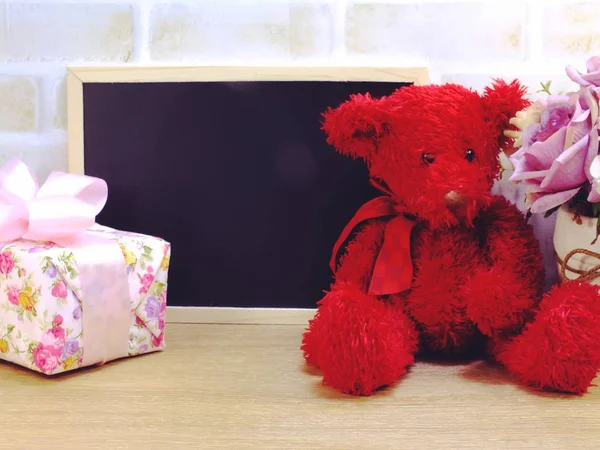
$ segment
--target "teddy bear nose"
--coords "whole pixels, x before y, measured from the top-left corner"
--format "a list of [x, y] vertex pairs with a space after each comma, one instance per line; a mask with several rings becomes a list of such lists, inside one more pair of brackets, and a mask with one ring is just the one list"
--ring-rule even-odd
[[465, 197], [461, 194], [455, 191], [450, 191], [444, 196], [444, 200], [448, 208], [455, 209], [459, 208], [465, 204]]

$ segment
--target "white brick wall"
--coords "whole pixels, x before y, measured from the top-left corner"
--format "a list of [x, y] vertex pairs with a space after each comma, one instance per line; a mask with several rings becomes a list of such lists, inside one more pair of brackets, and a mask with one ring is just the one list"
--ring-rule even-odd
[[496, 2], [426, 3], [421, 2], [407, 3], [371, 2], [359, 1], [349, 4], [346, 15], [346, 30], [345, 43], [349, 53], [359, 55], [393, 57], [400, 55], [423, 58], [440, 62], [465, 62], [486, 63], [500, 61], [516, 61], [523, 60], [525, 53], [524, 35], [527, 9], [525, 5], [517, 3]]
[[428, 65], [434, 82], [457, 82], [478, 89], [489, 83], [491, 76], [518, 77], [529, 85], [533, 95], [542, 80], [555, 79], [556, 88], [564, 90], [573, 88], [564, 75], [564, 64], [573, 64], [583, 70], [587, 57], [600, 53], [600, 1], [509, 0], [173, 0], [0, 0], [0, 164], [14, 154], [30, 163], [42, 180], [53, 169], [66, 169], [66, 112], [65, 69], [69, 63], [90, 62], [149, 63], [153, 62], [214, 63], [256, 62], [263, 63], [291, 62], [374, 65]]

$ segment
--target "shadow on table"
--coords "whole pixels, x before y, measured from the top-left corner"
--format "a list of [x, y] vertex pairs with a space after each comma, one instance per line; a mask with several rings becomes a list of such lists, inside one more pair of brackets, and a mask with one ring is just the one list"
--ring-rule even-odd
[[497, 363], [489, 361], [477, 361], [469, 365], [460, 371], [458, 376], [471, 381], [485, 384], [500, 385], [510, 384], [529, 395], [533, 395], [544, 398], [567, 399], [576, 399], [581, 398], [575, 395], [556, 392], [540, 391], [518, 382], [504, 367]]
[[[432, 365], [454, 367], [462, 367], [458, 372], [458, 376], [471, 382], [492, 385], [511, 385], [528, 395], [532, 395], [543, 398], [560, 399], [568, 400], [581, 398], [574, 395], [555, 392], [540, 391], [524, 385], [520, 383], [502, 366], [496, 362], [485, 359], [476, 359], [467, 357], [459, 359], [435, 359], [427, 357], [417, 360], [417, 364], [422, 363]], [[357, 397], [343, 394], [323, 384], [321, 371], [301, 361], [301, 370], [315, 379], [314, 386], [314, 393], [322, 398], [352, 401], [362, 398], [370, 397]], [[383, 388], [376, 393], [374, 397], [379, 397], [393, 395], [397, 389], [401, 389], [402, 380], [411, 375], [410, 367], [408, 373], [400, 379], [397, 384]]]
[[10, 384], [21, 385], [32, 385], [39, 386], [45, 383], [50, 384], [63, 382], [85, 376], [105, 370], [110, 370], [120, 364], [127, 364], [127, 360], [136, 360], [150, 357], [157, 352], [131, 356], [108, 362], [102, 365], [89, 366], [53, 375], [47, 375], [10, 362], [0, 360], [0, 369], [2, 382], [3, 386], [9, 386]]

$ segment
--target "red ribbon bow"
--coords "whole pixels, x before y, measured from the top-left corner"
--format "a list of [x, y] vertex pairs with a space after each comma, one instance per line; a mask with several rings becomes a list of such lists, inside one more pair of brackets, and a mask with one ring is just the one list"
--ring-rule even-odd
[[369, 201], [362, 206], [346, 226], [335, 244], [330, 262], [330, 268], [335, 274], [337, 256], [340, 248], [355, 227], [363, 221], [390, 216], [394, 217], [386, 223], [383, 243], [379, 251], [371, 279], [368, 294], [379, 296], [400, 293], [410, 289], [413, 275], [413, 268], [410, 243], [412, 230], [416, 224], [416, 220], [407, 216], [408, 212], [400, 200], [395, 197], [393, 193], [371, 179], [371, 184], [386, 194]]

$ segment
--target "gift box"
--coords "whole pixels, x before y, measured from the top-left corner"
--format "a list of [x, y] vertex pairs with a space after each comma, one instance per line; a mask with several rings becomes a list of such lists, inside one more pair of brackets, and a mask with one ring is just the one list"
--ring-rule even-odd
[[28, 168], [17, 159], [0, 169], [0, 359], [46, 374], [51, 375], [126, 357], [163, 350], [165, 346], [165, 321], [170, 244], [161, 238], [118, 230], [94, 223], [97, 215], [107, 200], [107, 187], [105, 181], [92, 177], [54, 172], [40, 188]]

